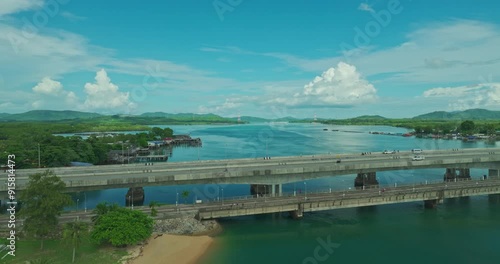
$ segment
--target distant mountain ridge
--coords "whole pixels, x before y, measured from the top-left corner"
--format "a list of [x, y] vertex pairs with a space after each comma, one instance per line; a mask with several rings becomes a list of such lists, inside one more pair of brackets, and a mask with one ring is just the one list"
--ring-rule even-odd
[[54, 121], [59, 120], [82, 119], [87, 119], [99, 117], [104, 116], [96, 113], [83, 112], [68, 110], [57, 111], [55, 110], [33, 110], [24, 113], [14, 114], [5, 114], [7, 115], [0, 114], [0, 120], [3, 121]]
[[443, 111], [437, 111], [413, 117], [413, 119], [422, 120], [500, 120], [500, 111], [494, 111], [483, 109], [467, 109], [469, 110], [449, 112]]
[[388, 119], [379, 115], [362, 115], [364, 116], [359, 116], [352, 119], [367, 120], [383, 120]]
[[[24, 113], [14, 114], [4, 113], [0, 113], [0, 121], [56, 121], [63, 120], [86, 119], [109, 117], [117, 115], [105, 115], [96, 113], [67, 110], [60, 111], [52, 110], [33, 110]], [[469, 109], [469, 110], [449, 112], [443, 111], [437, 111], [417, 116], [409, 119], [422, 120], [500, 120], [500, 111], [494, 111], [483, 109]], [[215, 121], [219, 122], [228, 121], [236, 121], [238, 117], [224, 117], [214, 114], [176, 113], [176, 114], [161, 112], [147, 112], [140, 115], [133, 115], [128, 117], [157, 118], [162, 118], [179, 121]], [[290, 122], [297, 121], [312, 120], [312, 118], [301, 119], [288, 116], [286, 117], [272, 119], [250, 116], [241, 116], [240, 119], [243, 122], [257, 123], [268, 122]], [[352, 118], [348, 120], [367, 121], [376, 121], [389, 120], [391, 119], [378, 115], [365, 115]], [[318, 118], [318, 120], [328, 120], [323, 118]]]
[[228, 119], [214, 114], [208, 113], [210, 114], [205, 114], [183, 113], [176, 113], [176, 114], [161, 112], [147, 112], [140, 115], [138, 116], [141, 117], [158, 117], [171, 119], [176, 120], [223, 120]]

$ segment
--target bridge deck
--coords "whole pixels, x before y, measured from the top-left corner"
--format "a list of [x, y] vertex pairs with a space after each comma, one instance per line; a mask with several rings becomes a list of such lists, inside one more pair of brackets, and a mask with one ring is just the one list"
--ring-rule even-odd
[[492, 194], [500, 194], [500, 180], [495, 180], [449, 182], [443, 183], [412, 186], [414, 185], [402, 186], [383, 190], [378, 188], [363, 190], [343, 191], [339, 191], [324, 193], [316, 193], [304, 194], [297, 196], [290, 196], [267, 198], [258, 198], [242, 200], [227, 200], [219, 204], [199, 209], [198, 219], [210, 219], [258, 214], [295, 211], [306, 212], [378, 205], [410, 202], [432, 200], [442, 200], [446, 198], [453, 198]]
[[[156, 163], [121, 165], [77, 167], [49, 168], [64, 181], [70, 191], [77, 191], [145, 186], [164, 185], [222, 183], [253, 184], [272, 184], [292, 182], [320, 177], [382, 171], [433, 168], [483, 168], [500, 169], [500, 148], [482, 148], [480, 149], [442, 150], [424, 151], [425, 160], [412, 161], [413, 154], [409, 151], [392, 154], [374, 154], [370, 155], [352, 154], [337, 154], [285, 157], [278, 157], [270, 159], [245, 159]], [[30, 175], [35, 173], [42, 172], [47, 169], [16, 170], [16, 190], [24, 189]], [[0, 184], [0, 192], [5, 192], [7, 187], [5, 184]]]

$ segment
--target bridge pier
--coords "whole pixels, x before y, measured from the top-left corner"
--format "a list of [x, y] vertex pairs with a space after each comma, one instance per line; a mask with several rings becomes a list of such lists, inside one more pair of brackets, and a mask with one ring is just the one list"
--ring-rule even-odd
[[425, 200], [424, 203], [424, 207], [427, 209], [432, 209], [436, 208], [439, 201], [437, 200], [439, 199], [435, 199], [431, 200]]
[[290, 211], [290, 214], [293, 219], [301, 219], [303, 216], [303, 204], [299, 203], [301, 204], [298, 204], [298, 209], [296, 210]]
[[488, 173], [488, 177], [491, 179], [499, 179], [500, 177], [500, 170], [496, 169], [489, 169]]
[[379, 184], [376, 178], [376, 172], [371, 172], [367, 173], [358, 173], [356, 179], [355, 177], [354, 186], [357, 189], [363, 189], [367, 187], [371, 187], [374, 186], [378, 187]]
[[471, 178], [470, 173], [470, 169], [468, 168], [446, 168], [446, 171], [444, 175], [444, 181], [448, 181], [466, 180], [470, 180]]
[[251, 195], [255, 195], [262, 196], [266, 195], [269, 196], [281, 196], [282, 194], [282, 184], [273, 184], [269, 185], [255, 184], [251, 184], [250, 189]]
[[142, 206], [144, 202], [145, 195], [143, 187], [130, 187], [125, 197], [126, 201], [126, 206], [130, 206], [133, 205], [138, 206]]

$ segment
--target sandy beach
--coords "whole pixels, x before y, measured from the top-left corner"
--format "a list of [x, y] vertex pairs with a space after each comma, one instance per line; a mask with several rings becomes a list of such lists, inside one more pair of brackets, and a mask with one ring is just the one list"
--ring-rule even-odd
[[177, 264], [195, 264], [200, 257], [205, 253], [214, 240], [208, 236], [188, 236], [164, 234], [160, 236], [156, 236], [156, 235], [149, 239], [148, 244], [144, 246], [141, 256], [129, 262], [131, 264], [170, 264], [168, 263]]

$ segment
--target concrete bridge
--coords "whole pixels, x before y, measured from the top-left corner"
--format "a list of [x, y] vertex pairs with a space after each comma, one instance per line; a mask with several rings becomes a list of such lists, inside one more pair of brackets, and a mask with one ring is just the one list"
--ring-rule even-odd
[[[229, 197], [214, 201], [204, 201], [200, 204], [190, 204], [168, 205], [157, 207], [158, 214], [156, 219], [183, 217], [196, 217], [201, 220], [250, 215], [273, 213], [290, 213], [292, 217], [298, 218], [302, 217], [303, 213], [328, 210], [369, 206], [422, 201], [425, 207], [434, 208], [446, 198], [453, 198], [484, 195], [489, 195], [490, 201], [500, 205], [500, 179], [487, 179], [485, 180], [460, 180], [449, 182], [440, 182], [425, 184], [400, 185], [396, 186], [335, 191], [327, 190], [302, 193], [303, 194], [289, 193], [276, 196], [267, 195], [263, 196]], [[93, 215], [92, 210], [81, 209], [77, 211], [64, 213], [58, 220], [62, 223], [74, 221], [77, 217], [82, 221], [90, 222]], [[136, 206], [134, 210], [138, 210], [150, 214], [150, 208], [146, 206]], [[0, 225], [7, 227], [8, 216], [0, 216]]]
[[[409, 151], [403, 151], [391, 154], [378, 153], [363, 155], [359, 153], [314, 155], [302, 156], [241, 159], [137, 164], [79, 167], [59, 167], [50, 169], [66, 183], [68, 191], [72, 192], [90, 190], [167, 185], [222, 183], [229, 184], [254, 184], [254, 193], [281, 193], [281, 184], [306, 180], [320, 177], [353, 174], [357, 174], [355, 185], [360, 186], [377, 185], [376, 172], [382, 171], [433, 168], [440, 168], [447, 169], [445, 178], [469, 178], [468, 169], [473, 168], [484, 168], [489, 169], [489, 177], [498, 178], [500, 174], [500, 148], [481, 148], [479, 149], [435, 150], [429, 151], [425, 150], [421, 155], [425, 156], [425, 160], [413, 160], [414, 154]], [[42, 172], [47, 169], [26, 169], [15, 171], [16, 185], [16, 190], [23, 190], [31, 174]], [[5, 193], [7, 189], [7, 184], [0, 184], [0, 193]], [[262, 191], [263, 186], [270, 186], [270, 190]]]
[[500, 179], [493, 180], [466, 180], [420, 185], [414, 185], [400, 186], [388, 189], [376, 188], [361, 190], [325, 192], [321, 193], [305, 193], [297, 196], [291, 195], [276, 197], [266, 197], [246, 199], [231, 200], [231, 199], [219, 202], [215, 205], [200, 208], [196, 217], [200, 220], [249, 215], [284, 212], [290, 212], [294, 218], [298, 218], [302, 217], [304, 212], [312, 212], [326, 210], [369, 206], [410, 202], [423, 201], [426, 208], [434, 208], [446, 198], [453, 198], [483, 195], [489, 195], [496, 200], [500, 200]]

